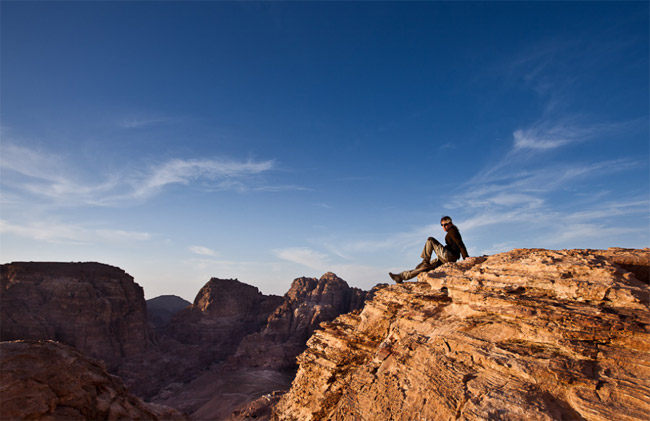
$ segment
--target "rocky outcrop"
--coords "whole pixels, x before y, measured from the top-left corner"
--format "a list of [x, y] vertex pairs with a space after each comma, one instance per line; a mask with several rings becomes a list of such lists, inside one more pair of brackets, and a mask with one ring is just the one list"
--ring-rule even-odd
[[633, 273], [638, 280], [646, 284], [650, 284], [650, 253], [631, 253], [629, 249], [615, 248], [611, 248], [606, 250], [589, 250], [589, 252], [606, 258], [606, 260], [626, 271]]
[[184, 420], [188, 418], [175, 410], [158, 405], [146, 404], [136, 397], [128, 393], [120, 379], [109, 374], [101, 363], [85, 356], [74, 348], [52, 341], [15, 341], [0, 343], [0, 368], [2, 380], [0, 387], [0, 419], [5, 420], [27, 419], [76, 420], [126, 419], [135, 420]]
[[193, 356], [201, 365], [206, 365], [223, 360], [234, 353], [243, 337], [249, 334], [260, 330], [268, 317], [283, 300], [280, 296], [264, 296], [257, 288], [233, 279], [222, 279], [212, 278], [198, 293], [193, 304], [175, 315], [169, 323], [166, 334], [181, 344], [200, 346], [199, 354]]
[[132, 277], [119, 268], [97, 263], [52, 263], [16, 262], [1, 266], [0, 315], [2, 322], [0, 326], [0, 338], [4, 341], [23, 339], [42, 340], [51, 339], [73, 346], [89, 356], [102, 359], [112, 370], [125, 359], [145, 352], [151, 346], [143, 290]]
[[279, 370], [295, 368], [295, 357], [305, 349], [308, 339], [322, 322], [334, 320], [338, 315], [361, 309], [368, 292], [356, 288], [352, 288], [343, 280], [329, 271], [319, 279], [302, 277], [294, 280], [291, 287], [284, 297], [284, 302], [270, 315], [264, 328], [259, 332], [253, 333], [244, 338], [236, 353], [230, 360], [231, 364], [249, 367], [260, 367]]
[[[339, 420], [362, 419], [420, 420], [457, 419], [475, 420], [498, 419], [645, 420], [650, 412], [650, 294], [649, 287], [636, 276], [647, 272], [650, 250], [611, 249], [604, 251], [577, 250], [559, 251], [521, 249], [488, 257], [473, 258], [421, 274], [417, 281], [382, 288], [360, 313], [341, 316], [311, 337], [306, 351], [299, 356], [299, 369], [290, 391], [284, 395], [274, 409], [273, 418], [280, 420]], [[631, 272], [625, 265], [635, 266]]]
[[[367, 293], [352, 287], [332, 273], [326, 273], [320, 278], [298, 278], [259, 330], [248, 335], [242, 340], [235, 355], [222, 364], [215, 366], [188, 382], [176, 382], [163, 389], [153, 400], [182, 410], [196, 419], [230, 419], [231, 414], [236, 420], [248, 417], [267, 417], [271, 407], [280, 396], [273, 391], [287, 390], [295, 374], [295, 357], [305, 349], [307, 340], [323, 321], [332, 321], [339, 315], [362, 307]], [[217, 305], [218, 298], [204, 298], [215, 294], [199, 293], [193, 307], [207, 309]], [[254, 288], [243, 284], [239, 285], [229, 281], [230, 288], [256, 292]], [[207, 284], [210, 291], [224, 286], [221, 280], [221, 285]], [[225, 318], [226, 314], [220, 313], [218, 317], [214, 314], [210, 315], [211, 320]], [[244, 302], [255, 301], [256, 294], [251, 294], [252, 299]], [[171, 324], [179, 323], [176, 317]], [[229, 300], [228, 296], [220, 299]], [[186, 315], [178, 314], [185, 319]]]
[[165, 328], [175, 314], [191, 305], [191, 303], [178, 296], [172, 295], [163, 295], [152, 299], [146, 300], [147, 314], [150, 326], [154, 329], [160, 329]]

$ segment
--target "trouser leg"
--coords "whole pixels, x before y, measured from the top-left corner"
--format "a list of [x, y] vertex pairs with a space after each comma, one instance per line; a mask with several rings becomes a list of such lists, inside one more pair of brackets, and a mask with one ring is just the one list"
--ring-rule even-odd
[[[420, 264], [415, 269], [403, 271], [399, 275], [402, 280], [408, 280], [417, 277], [418, 274], [434, 269], [442, 264], [450, 261], [447, 251], [442, 244], [432, 237], [429, 237], [426, 242], [421, 255], [422, 260], [429, 264]], [[433, 254], [437, 257], [432, 261], [430, 261]]]
[[428, 266], [426, 267], [417, 268], [412, 270], [407, 270], [400, 273], [401, 278], [404, 280], [408, 280], [417, 277], [418, 274], [431, 270], [431, 267]]
[[442, 244], [433, 237], [429, 237], [426, 242], [423, 250], [421, 256], [424, 260], [429, 261], [434, 253], [439, 261], [442, 263], [446, 263], [450, 261], [450, 259], [448, 259], [447, 252]]

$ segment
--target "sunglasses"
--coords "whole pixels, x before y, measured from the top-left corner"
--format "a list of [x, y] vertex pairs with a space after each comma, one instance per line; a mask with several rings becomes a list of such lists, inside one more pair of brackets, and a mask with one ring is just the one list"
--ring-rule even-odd
[[448, 222], [440, 225], [443, 227], [445, 227], [452, 224], [451, 222]]

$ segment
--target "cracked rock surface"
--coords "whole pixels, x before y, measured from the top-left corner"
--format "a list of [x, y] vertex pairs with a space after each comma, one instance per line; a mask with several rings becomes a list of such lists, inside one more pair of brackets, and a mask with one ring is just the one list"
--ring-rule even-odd
[[564, 250], [518, 249], [488, 257], [475, 257], [421, 274], [417, 281], [380, 288], [362, 311], [341, 316], [311, 337], [307, 349], [299, 358], [299, 369], [291, 388], [274, 408], [273, 418], [281, 420], [445, 420], [526, 419], [549, 420], [645, 420], [650, 412], [650, 291], [648, 285], [650, 249]]

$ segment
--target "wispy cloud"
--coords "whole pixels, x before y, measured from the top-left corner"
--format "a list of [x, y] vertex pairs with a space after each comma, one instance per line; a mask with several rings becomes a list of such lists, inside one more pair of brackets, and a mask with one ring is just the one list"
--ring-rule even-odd
[[463, 186], [464, 191], [450, 198], [449, 207], [453, 209], [464, 208], [469, 213], [476, 212], [478, 216], [470, 218], [473, 226], [484, 226], [507, 217], [510, 220], [539, 222], [539, 214], [552, 214], [552, 209], [558, 210], [558, 204], [554, 202], [554, 194], [588, 181], [637, 168], [641, 165], [636, 161], [620, 159], [579, 165], [571, 162], [542, 166], [523, 170], [518, 162], [491, 168], [478, 174]]
[[157, 125], [174, 121], [175, 119], [167, 117], [161, 116], [150, 115], [145, 114], [124, 116], [125, 117], [117, 121], [117, 126], [126, 129], [137, 129], [146, 128]]
[[251, 191], [262, 192], [271, 192], [271, 193], [275, 192], [296, 191], [311, 191], [312, 189], [306, 187], [295, 185], [264, 185], [250, 188]]
[[70, 169], [75, 167], [65, 157], [13, 144], [5, 141], [1, 145], [0, 164], [2, 175], [3, 198], [11, 196], [13, 201], [26, 193], [39, 199], [49, 199], [52, 203], [63, 204], [67, 206], [86, 205], [111, 206], [129, 204], [147, 199], [158, 194], [168, 185], [193, 185], [208, 191], [236, 190], [241, 191], [278, 191], [300, 188], [297, 186], [270, 186], [256, 177], [275, 169], [275, 162], [271, 160], [256, 161], [252, 160], [241, 161], [217, 158], [209, 159], [171, 159], [158, 163], [149, 165], [141, 170], [124, 170], [106, 175], [103, 181], [96, 183], [86, 182], [85, 177]]
[[147, 241], [152, 239], [152, 234], [144, 232], [129, 231], [117, 229], [101, 229], [84, 227], [84, 226], [61, 223], [55, 221], [37, 222], [33, 222], [26, 224], [18, 224], [9, 222], [4, 220], [0, 220], [0, 233], [5, 234], [11, 234], [35, 240], [53, 243], [70, 244], [88, 244], [95, 243], [99, 241], [104, 242]]
[[146, 198], [158, 193], [164, 187], [171, 184], [180, 184], [187, 185], [194, 181], [203, 180], [207, 181], [210, 188], [227, 190], [235, 187], [244, 188], [243, 180], [247, 177], [271, 170], [274, 165], [273, 161], [245, 161], [241, 162], [215, 159], [190, 160], [178, 159], [173, 159], [151, 167], [141, 176], [132, 178], [129, 182], [133, 187], [132, 191], [127, 195], [137, 198]]
[[[620, 180], [622, 174], [647, 166], [647, 161], [633, 157], [614, 157], [608, 160], [594, 160], [594, 155], [571, 153], [552, 155], [554, 159], [549, 160], [550, 153], [583, 144], [625, 139], [647, 125], [647, 119], [635, 119], [619, 122], [589, 122], [586, 118], [571, 117], [553, 118], [548, 115], [531, 125], [513, 130], [512, 143], [499, 159], [487, 165], [462, 185], [462, 191], [449, 198], [449, 209], [462, 209], [463, 216], [462, 231], [487, 238], [476, 238], [482, 244], [482, 253], [500, 249], [502, 245], [525, 247], [548, 247], [576, 245], [609, 244], [613, 241], [619, 242], [634, 231], [624, 221], [639, 221], [639, 216], [647, 213], [648, 205], [647, 195], [640, 198], [616, 189], [607, 190], [610, 180]], [[635, 238], [642, 238], [637, 227]]]
[[513, 146], [514, 151], [525, 150], [525, 149], [542, 151], [555, 149], [567, 145], [586, 141], [600, 137], [608, 136], [626, 129], [638, 122], [634, 121], [619, 123], [578, 124], [567, 119], [558, 120], [546, 119], [524, 129], [518, 129], [513, 132], [513, 137], [514, 141]]
[[610, 202], [591, 204], [590, 209], [577, 211], [566, 215], [565, 219], [571, 222], [584, 223], [590, 221], [596, 221], [605, 219], [616, 222], [616, 218], [623, 217], [634, 214], [646, 214], [650, 208], [650, 200], [632, 200], [627, 202], [623, 201]]
[[434, 232], [439, 228], [437, 224], [427, 224], [429, 225], [415, 227], [399, 232], [387, 234], [378, 239], [375, 235], [364, 238], [346, 238], [331, 242], [325, 242], [324, 245], [331, 253], [352, 260], [354, 255], [365, 254], [374, 254], [379, 252], [394, 251], [402, 251], [423, 245], [425, 240]]
[[315, 251], [309, 248], [303, 247], [291, 247], [289, 248], [277, 249], [273, 252], [278, 258], [305, 266], [312, 269], [320, 271], [327, 271], [328, 266], [332, 266], [327, 254]]
[[202, 256], [216, 257], [219, 256], [219, 253], [207, 247], [201, 246], [189, 246], [189, 251], [194, 254], [196, 254]]
[[307, 276], [319, 275], [328, 272], [333, 272], [351, 284], [365, 289], [369, 289], [378, 283], [388, 281], [387, 269], [380, 265], [369, 263], [364, 263], [364, 258], [359, 256], [349, 257], [342, 256], [335, 252], [331, 254], [324, 252], [318, 251], [308, 247], [290, 247], [288, 248], [274, 250], [275, 255], [280, 259], [303, 266], [312, 270], [313, 272]]
[[618, 238], [632, 234], [638, 234], [638, 229], [634, 228], [617, 226], [608, 226], [604, 224], [575, 223], [573, 224], [568, 224], [560, 231], [541, 237], [539, 240], [541, 244], [553, 246], [562, 246], [576, 240], [587, 241]]

